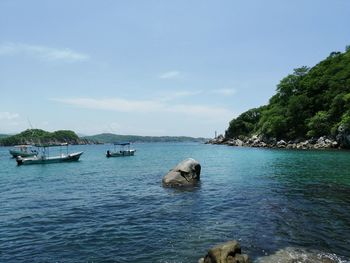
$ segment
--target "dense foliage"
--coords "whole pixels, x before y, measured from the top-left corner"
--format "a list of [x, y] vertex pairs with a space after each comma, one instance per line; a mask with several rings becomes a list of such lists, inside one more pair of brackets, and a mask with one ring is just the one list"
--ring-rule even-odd
[[181, 136], [180, 137], [166, 136], [147, 136], [125, 135], [119, 135], [108, 133], [104, 133], [99, 135], [89, 136], [83, 137], [83, 138], [99, 143], [109, 143], [125, 141], [130, 142], [177, 142], [198, 141], [204, 141], [207, 139], [203, 138], [197, 138]]
[[293, 73], [282, 79], [277, 86], [277, 92], [270, 100], [268, 105], [258, 108], [249, 110], [243, 113], [238, 117], [232, 120], [226, 133], [227, 138], [239, 137], [240, 135], [249, 136], [256, 134], [271, 138], [284, 139], [301, 139], [320, 136], [336, 136], [340, 125], [349, 129], [350, 127], [350, 49], [348, 46], [345, 53], [333, 52], [324, 60], [312, 68], [303, 67], [295, 69]]
[[28, 129], [18, 134], [7, 137], [0, 140], [0, 145], [10, 146], [22, 144], [47, 144], [64, 143], [77, 144], [81, 142], [79, 138], [73, 131], [67, 130], [61, 130], [53, 132], [49, 132], [39, 129]]
[[11, 135], [4, 134], [0, 134], [0, 140], [4, 138], [9, 137]]

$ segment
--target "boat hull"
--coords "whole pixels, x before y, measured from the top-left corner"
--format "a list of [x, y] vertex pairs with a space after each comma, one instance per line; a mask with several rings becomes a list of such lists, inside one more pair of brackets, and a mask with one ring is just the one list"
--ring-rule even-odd
[[79, 152], [75, 153], [72, 153], [66, 156], [58, 156], [45, 158], [36, 156], [27, 158], [23, 158], [20, 156], [16, 158], [17, 164], [20, 165], [40, 164], [47, 164], [65, 162], [69, 162], [78, 161], [83, 152]]
[[107, 151], [106, 157], [123, 157], [132, 156], [134, 155], [136, 150], [127, 150], [123, 151], [113, 152]]

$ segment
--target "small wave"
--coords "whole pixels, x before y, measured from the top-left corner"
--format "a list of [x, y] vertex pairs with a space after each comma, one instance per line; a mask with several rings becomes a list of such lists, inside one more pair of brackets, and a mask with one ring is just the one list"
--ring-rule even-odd
[[288, 247], [278, 250], [275, 254], [258, 258], [256, 262], [259, 263], [350, 263], [350, 261], [343, 258], [335, 254], [329, 253], [325, 253], [320, 251], [312, 250], [308, 250], [303, 248]]

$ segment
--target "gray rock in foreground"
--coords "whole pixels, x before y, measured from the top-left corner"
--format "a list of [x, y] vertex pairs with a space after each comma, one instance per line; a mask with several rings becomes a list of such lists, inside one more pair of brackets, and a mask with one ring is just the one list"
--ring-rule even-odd
[[201, 166], [198, 161], [195, 160], [191, 158], [188, 158], [179, 163], [177, 166], [172, 169], [164, 176], [162, 180], [163, 186], [169, 187], [173, 187], [192, 186], [196, 184], [197, 184], [200, 179]]
[[240, 245], [237, 241], [228, 241], [228, 242], [221, 244], [218, 245], [208, 250], [208, 252], [206, 256], [198, 261], [198, 263], [249, 263], [251, 262], [247, 254], [241, 254], [241, 250]]

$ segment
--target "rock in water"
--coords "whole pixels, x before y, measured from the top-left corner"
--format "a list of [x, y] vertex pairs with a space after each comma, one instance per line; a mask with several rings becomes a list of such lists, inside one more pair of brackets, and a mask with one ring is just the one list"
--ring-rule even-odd
[[249, 263], [251, 262], [247, 254], [241, 254], [241, 250], [240, 245], [237, 241], [228, 241], [228, 242], [218, 245], [210, 249], [205, 257], [200, 259], [197, 263]]
[[192, 186], [196, 184], [200, 179], [201, 166], [198, 161], [195, 160], [191, 158], [188, 158], [179, 163], [177, 166], [172, 169], [163, 177], [162, 181], [163, 185], [169, 187], [173, 187]]

